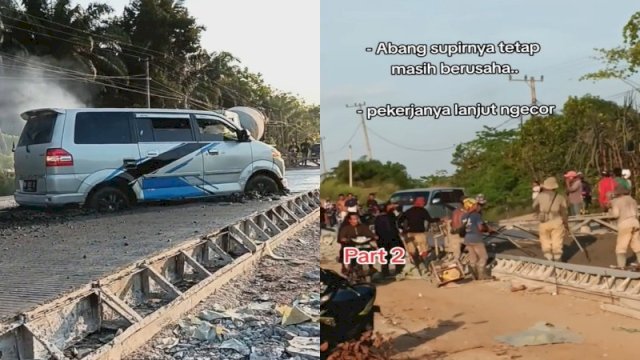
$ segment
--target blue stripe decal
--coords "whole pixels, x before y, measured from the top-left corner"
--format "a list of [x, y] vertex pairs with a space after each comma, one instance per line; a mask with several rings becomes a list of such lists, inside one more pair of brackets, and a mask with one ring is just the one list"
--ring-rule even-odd
[[171, 188], [165, 188], [151, 189], [143, 190], [143, 195], [145, 200], [157, 200], [178, 199], [198, 197], [209, 195], [208, 193], [196, 187], [189, 185], [190, 186]]
[[[111, 180], [125, 172], [125, 170], [124, 166], [121, 166], [113, 171], [109, 176], [107, 176], [105, 181], [107, 181]], [[137, 165], [145, 161], [149, 157], [143, 157], [145, 158], [137, 159], [136, 161], [136, 165]]]
[[156, 189], [166, 189], [188, 187], [194, 186], [184, 179], [179, 177], [159, 177], [157, 178], [146, 178], [142, 179], [141, 187], [143, 190]]
[[195, 178], [202, 182], [205, 185], [211, 186], [213, 188], [217, 190], [219, 189], [218, 187], [208, 182], [202, 178], [198, 176], [195, 176]]
[[199, 155], [203, 154], [209, 150], [216, 147], [219, 143], [212, 143], [204, 147], [197, 152], [195, 157], [192, 157], [182, 163], [167, 171], [167, 173], [172, 173], [186, 166], [187, 165]]
[[193, 157], [182, 163], [167, 171], [167, 173], [172, 173], [184, 167], [190, 163], [194, 158]]

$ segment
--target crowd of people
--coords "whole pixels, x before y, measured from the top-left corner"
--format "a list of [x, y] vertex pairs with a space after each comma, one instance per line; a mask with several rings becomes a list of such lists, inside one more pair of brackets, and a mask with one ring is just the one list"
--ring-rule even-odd
[[[488, 256], [484, 241], [485, 233], [494, 232], [482, 218], [482, 209], [487, 204], [483, 195], [460, 199], [460, 206], [455, 208], [449, 217], [441, 218], [433, 218], [425, 208], [426, 200], [423, 196], [415, 198], [411, 207], [403, 211], [397, 203], [391, 202], [380, 204], [374, 194], [370, 194], [364, 207], [359, 206], [357, 197], [352, 194], [340, 194], [335, 204], [328, 200], [323, 200], [321, 215], [321, 227], [326, 228], [336, 228], [338, 241], [341, 245], [339, 259], [344, 274], [348, 273], [350, 264], [344, 264], [343, 259], [344, 248], [352, 246], [352, 239], [359, 236], [371, 238], [375, 243], [377, 248], [384, 248], [388, 254], [387, 263], [381, 266], [382, 276], [387, 277], [398, 275], [404, 271], [404, 265], [396, 265], [392, 274], [390, 269], [391, 249], [399, 247], [405, 250], [406, 261], [418, 266], [425, 261], [439, 244], [430, 243], [429, 239], [441, 229], [445, 231], [445, 251], [449, 253], [453, 260], [459, 260], [463, 251], [467, 250], [469, 268], [476, 279], [488, 279], [486, 267]], [[376, 273], [375, 267], [370, 266], [370, 273]]]
[[[352, 245], [351, 240], [360, 235], [373, 239], [377, 248], [386, 248], [390, 261], [392, 248], [399, 247], [404, 248], [408, 263], [416, 264], [427, 258], [435, 246], [428, 240], [444, 229], [445, 251], [455, 260], [459, 260], [466, 250], [469, 268], [476, 279], [485, 279], [489, 277], [486, 268], [488, 257], [485, 241], [486, 235], [495, 232], [483, 219], [482, 210], [487, 205], [483, 195], [462, 198], [450, 215], [444, 218], [433, 218], [425, 208], [426, 199], [422, 197], [415, 198], [411, 207], [404, 210], [395, 202], [380, 203], [374, 193], [370, 194], [365, 203], [360, 205], [357, 196], [340, 194], [334, 204], [329, 199], [323, 200], [321, 211], [321, 227], [336, 230], [338, 242], [341, 246], [339, 257], [343, 273], [348, 273], [349, 264], [344, 264], [342, 255], [345, 248]], [[541, 182], [534, 182], [532, 190], [533, 207], [539, 222], [539, 232], [541, 251], [548, 261], [563, 261], [563, 247], [565, 236], [569, 233], [568, 216], [585, 214], [592, 205], [592, 190], [582, 173], [571, 170], [564, 174], [565, 189], [562, 194], [556, 177], [550, 177]], [[636, 261], [640, 263], [640, 223], [638, 219], [638, 204], [632, 196], [631, 173], [616, 167], [612, 172], [602, 171], [597, 187], [597, 197], [599, 206], [610, 218], [617, 219], [616, 263], [615, 267], [622, 268], [626, 266], [626, 253], [629, 246], [636, 256]], [[404, 266], [395, 266], [395, 274], [391, 275], [390, 264], [382, 265], [382, 274], [385, 278], [403, 272]], [[369, 266], [372, 273], [377, 271], [374, 267]]]
[[[549, 177], [541, 184], [534, 183], [533, 206], [538, 218], [541, 249], [546, 259], [552, 261], [562, 261], [563, 255], [563, 245], [565, 236], [569, 231], [568, 216], [581, 214], [589, 203], [585, 198], [591, 199], [590, 188], [587, 183], [586, 190], [582, 175], [574, 171], [568, 171], [564, 176], [566, 183], [565, 194], [558, 193], [559, 185], [555, 177]], [[638, 219], [638, 204], [632, 196], [632, 185], [629, 171], [616, 168], [612, 172], [602, 171], [600, 180], [598, 184], [598, 200], [600, 208], [609, 217], [617, 220], [617, 235], [615, 251], [617, 264], [612, 267], [625, 268], [627, 264], [626, 254], [629, 246], [636, 256], [636, 261], [640, 263], [640, 223]]]
[[[569, 216], [571, 216], [589, 213], [592, 208], [592, 186], [585, 178], [582, 172], [577, 172], [572, 170], [565, 173], [565, 186], [568, 203]], [[605, 170], [600, 173], [600, 179], [597, 184], [597, 188], [598, 204], [601, 211], [606, 212], [609, 208], [610, 195], [614, 192], [616, 185], [624, 186], [632, 194], [631, 172], [627, 169], [615, 168], [610, 172]], [[532, 199], [535, 200], [541, 190], [541, 185], [539, 181], [534, 181], [532, 187]]]
[[295, 140], [291, 143], [287, 149], [288, 158], [289, 166], [308, 166], [308, 163], [311, 156], [311, 150], [312, 144], [310, 139], [307, 139], [299, 145], [297, 143]]

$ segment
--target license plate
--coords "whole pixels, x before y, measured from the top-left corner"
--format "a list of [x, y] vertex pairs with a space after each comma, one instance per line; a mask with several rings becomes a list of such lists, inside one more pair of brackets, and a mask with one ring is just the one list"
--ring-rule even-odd
[[23, 191], [26, 192], [36, 192], [37, 186], [37, 181], [35, 180], [27, 180], [23, 181]]

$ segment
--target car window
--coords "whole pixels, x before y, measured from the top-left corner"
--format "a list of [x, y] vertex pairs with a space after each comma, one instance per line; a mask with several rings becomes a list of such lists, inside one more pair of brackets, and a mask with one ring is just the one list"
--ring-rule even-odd
[[429, 192], [403, 192], [405, 193], [400, 193], [392, 195], [390, 199], [391, 202], [395, 202], [399, 204], [400, 205], [408, 205], [413, 204], [413, 203], [417, 197], [424, 197], [426, 201], [429, 197]]
[[81, 112], [76, 114], [74, 137], [75, 144], [128, 144], [133, 142], [130, 125], [130, 113], [122, 112]]
[[25, 125], [18, 141], [18, 146], [25, 146], [50, 143], [52, 139], [54, 129], [58, 114], [56, 113], [47, 113], [42, 115], [30, 118]]
[[199, 130], [200, 139], [204, 141], [238, 141], [238, 136], [237, 131], [222, 121], [216, 119], [202, 118], [197, 118], [197, 122]]
[[164, 142], [187, 141], [194, 141], [189, 118], [174, 117], [159, 117], [157, 118], [149, 117], [137, 118], [138, 132], [139, 142]]
[[435, 193], [432, 200], [431, 199], [431, 203], [433, 203], [435, 199], [440, 199], [440, 204], [447, 203], [445, 204], [457, 203], [461, 201], [463, 194], [461, 190], [442, 190], [444, 191], [439, 191]]

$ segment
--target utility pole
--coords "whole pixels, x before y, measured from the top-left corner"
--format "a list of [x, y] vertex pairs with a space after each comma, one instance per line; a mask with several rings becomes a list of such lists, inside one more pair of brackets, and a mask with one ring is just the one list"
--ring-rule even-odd
[[349, 145], [349, 157], [348, 155], [349, 161], [349, 186], [350, 188], [353, 187], [353, 181], [352, 162], [352, 147], [353, 146]]
[[323, 169], [322, 173], [321, 178], [327, 173], [326, 162], [326, 158], [324, 149], [324, 145], [323, 140], [325, 139], [324, 137], [320, 137], [321, 155], [321, 161]]
[[[542, 74], [539, 79], [535, 79], [535, 77], [528, 78], [527, 74], [526, 76], [525, 74], [524, 79], [513, 79], [511, 75], [509, 75], [509, 81], [521, 81], [527, 83], [530, 89], [531, 99], [531, 105], [537, 105], [536, 88], [535, 89], [536, 82], [543, 82], [543, 78]], [[523, 122], [523, 118], [521, 114], [520, 119], [520, 125], [522, 128]]]
[[367, 127], [366, 126], [363, 107], [367, 104], [363, 102], [364, 103], [355, 103], [352, 105], [346, 105], [347, 108], [359, 108], [356, 111], [357, 114], [360, 114], [361, 120], [361, 124], [363, 128], [365, 140], [365, 142], [367, 149], [367, 160], [370, 161], [372, 160], [372, 153], [368, 135]]
[[147, 108], [151, 108], [151, 104], [150, 83], [149, 61], [149, 57], [146, 57], [145, 60], [146, 79], [147, 99]]

